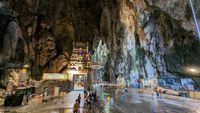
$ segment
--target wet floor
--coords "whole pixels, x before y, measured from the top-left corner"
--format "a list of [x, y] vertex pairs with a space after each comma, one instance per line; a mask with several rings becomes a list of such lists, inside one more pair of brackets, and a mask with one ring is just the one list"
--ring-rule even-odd
[[178, 105], [174, 104], [170, 104], [167, 102], [166, 101], [168, 100], [162, 99], [158, 99], [155, 97], [147, 96], [147, 97], [142, 94], [140, 94], [136, 91], [132, 91], [131, 93], [127, 93], [125, 97], [125, 104], [121, 104], [120, 99], [120, 94], [119, 92], [116, 96], [116, 92], [112, 90], [111, 90], [107, 93], [109, 93], [115, 97], [115, 106], [114, 113], [122, 113], [120, 112], [129, 113], [191, 113], [193, 112], [189, 110], [183, 106]]
[[[106, 93], [105, 100], [104, 104], [94, 105], [92, 105], [92, 109], [90, 109], [86, 106], [84, 106], [84, 103], [82, 99], [81, 106], [81, 108], [79, 113], [192, 113], [192, 112], [183, 106], [173, 103], [169, 103], [168, 100], [164, 99], [159, 99], [151, 97], [146, 97], [142, 94], [137, 93], [137, 91], [133, 91], [126, 94], [125, 97], [125, 103], [121, 105], [120, 98], [120, 92], [119, 90], [117, 94], [114, 89], [110, 89], [108, 90], [104, 90], [104, 93]], [[62, 103], [60, 98], [57, 98], [53, 99], [46, 104], [43, 104], [29, 105], [16, 110], [14, 110], [18, 112], [16, 113], [73, 113], [73, 105], [76, 99], [81, 92], [82, 98], [83, 98], [83, 92], [77, 91], [73, 91], [73, 92], [65, 97], [65, 103]], [[110, 97], [108, 96], [113, 96], [114, 98], [114, 104], [111, 108], [110, 104], [110, 100], [106, 97]]]

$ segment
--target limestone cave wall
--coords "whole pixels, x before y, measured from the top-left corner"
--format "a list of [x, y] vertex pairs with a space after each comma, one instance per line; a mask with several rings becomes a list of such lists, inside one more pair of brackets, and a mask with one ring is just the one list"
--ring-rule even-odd
[[31, 66], [33, 75], [40, 75], [44, 72], [63, 72], [67, 67], [68, 62], [72, 49], [72, 41], [79, 41], [88, 42], [92, 44], [95, 31], [98, 31], [101, 13], [100, 2], [97, 0], [35, 0], [1, 0], [0, 4], [0, 61], [1, 67], [14, 67], [19, 64], [21, 65], [28, 64]]
[[[8, 63], [18, 63], [25, 64], [29, 63], [31, 65], [33, 74], [37, 76], [41, 72], [62, 72], [66, 69], [72, 48], [72, 42], [77, 41], [90, 42], [90, 49], [94, 50], [93, 60], [101, 63], [104, 67], [104, 76], [114, 82], [118, 76], [122, 76], [128, 83], [132, 84], [136, 83], [138, 78], [144, 78], [153, 79], [165, 76], [186, 76], [185, 68], [191, 66], [200, 67], [200, 44], [198, 40], [191, 11], [187, 0], [108, 0], [23, 0], [0, 0], [0, 63], [2, 68]], [[194, 0], [194, 4], [199, 22], [200, 16], [200, 4], [198, 0]]]
[[[102, 39], [107, 45], [109, 49], [107, 68], [107, 75], [111, 76], [113, 81], [119, 75], [123, 75], [126, 81], [132, 84], [136, 83], [138, 78], [142, 78], [151, 79], [159, 78], [167, 76], [175, 76], [188, 77], [195, 76], [185, 71], [187, 67], [197, 67], [198, 74], [196, 74], [197, 78], [199, 74], [200, 43], [197, 37], [196, 31], [193, 20], [192, 14], [187, 0], [161, 1], [163, 0], [120, 0], [116, 1], [114, 0], [104, 1], [102, 0], [103, 4], [102, 6], [103, 8], [101, 17], [100, 30], [99, 34]], [[194, 5], [199, 22], [199, 1], [194, 1]]]

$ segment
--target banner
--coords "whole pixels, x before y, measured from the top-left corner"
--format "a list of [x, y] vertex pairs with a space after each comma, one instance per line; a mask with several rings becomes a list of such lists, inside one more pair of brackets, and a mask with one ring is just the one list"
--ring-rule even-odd
[[68, 77], [68, 74], [60, 73], [44, 73], [43, 76], [43, 80], [64, 80], [68, 79], [69, 75]]

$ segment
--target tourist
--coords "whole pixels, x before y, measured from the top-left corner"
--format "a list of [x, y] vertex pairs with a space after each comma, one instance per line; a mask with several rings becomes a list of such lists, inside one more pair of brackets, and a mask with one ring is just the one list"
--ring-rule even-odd
[[48, 87], [44, 88], [44, 95], [43, 93], [44, 98], [43, 103], [47, 103], [48, 90], [47, 88]]
[[160, 88], [159, 93], [159, 99], [163, 98], [161, 97], [162, 91]]
[[138, 81], [138, 88], [141, 88], [141, 83], [139, 82], [141, 82], [139, 78]]
[[128, 88], [126, 86], [125, 88], [125, 92], [127, 93], [128, 92]]
[[115, 90], [115, 94], [117, 97], [118, 93], [118, 89]]
[[64, 103], [64, 98], [66, 95], [66, 93], [64, 89], [60, 94], [61, 98], [61, 102]]
[[89, 90], [87, 94], [86, 100], [88, 107], [90, 104], [90, 94]]
[[97, 96], [96, 99], [96, 105], [99, 105], [99, 96]]
[[120, 101], [121, 99], [121, 105], [124, 106], [125, 98], [124, 92], [121, 92], [121, 96]]
[[106, 103], [110, 104], [110, 96], [107, 96], [106, 99]]
[[112, 95], [110, 99], [110, 105], [112, 109], [114, 104], [114, 99]]
[[95, 90], [92, 94], [92, 99], [95, 104], [96, 104], [96, 92]]
[[77, 98], [79, 105], [81, 101], [81, 94], [79, 94], [78, 99]]
[[91, 105], [92, 97], [91, 93], [89, 93], [87, 99], [87, 104], [91, 110]]
[[156, 89], [156, 94], [158, 99], [160, 95], [159, 96], [159, 92], [157, 88]]
[[151, 93], [152, 97], [153, 100], [154, 97], [154, 93], [156, 92], [152, 91]]
[[88, 93], [87, 91], [84, 91], [84, 103], [86, 104], [87, 103]]
[[72, 113], [78, 113], [79, 105], [78, 101], [77, 99], [74, 105], [74, 112]]

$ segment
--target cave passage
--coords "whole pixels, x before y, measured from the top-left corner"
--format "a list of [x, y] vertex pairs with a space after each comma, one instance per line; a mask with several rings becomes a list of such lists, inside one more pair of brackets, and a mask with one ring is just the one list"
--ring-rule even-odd
[[199, 17], [200, 7], [200, 0], [177, 0], [173, 1], [151, 0], [45, 0], [0, 0], [0, 112], [31, 113], [91, 113], [200, 113], [200, 45]]

